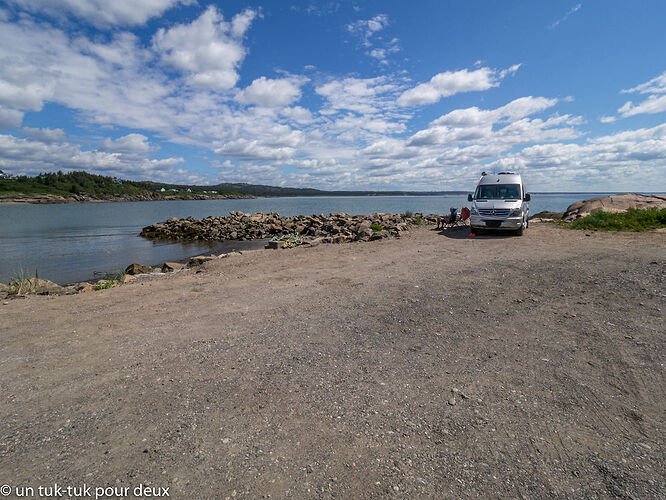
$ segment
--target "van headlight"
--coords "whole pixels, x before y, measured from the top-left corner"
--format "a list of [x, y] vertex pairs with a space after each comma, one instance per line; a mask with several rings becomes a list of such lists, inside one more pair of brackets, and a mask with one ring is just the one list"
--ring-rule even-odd
[[474, 207], [471, 207], [470, 212], [471, 215], [479, 215], [479, 214], [478, 210]]
[[512, 210], [511, 211], [509, 215], [510, 216], [520, 216], [521, 214], [521, 208], [517, 208]]

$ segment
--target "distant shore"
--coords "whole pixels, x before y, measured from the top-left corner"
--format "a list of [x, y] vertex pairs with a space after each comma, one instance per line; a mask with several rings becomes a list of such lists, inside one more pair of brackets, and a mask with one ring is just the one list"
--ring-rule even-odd
[[76, 203], [99, 202], [122, 202], [145, 201], [182, 200], [203, 200], [226, 199], [252, 199], [256, 196], [240, 194], [223, 194], [223, 195], [191, 193], [175, 194], [166, 195], [159, 192], [150, 193], [150, 192], [136, 194], [111, 195], [99, 196], [93, 196], [86, 194], [80, 194], [68, 196], [64, 196], [47, 194], [13, 194], [0, 196], [0, 204], [53, 204]]

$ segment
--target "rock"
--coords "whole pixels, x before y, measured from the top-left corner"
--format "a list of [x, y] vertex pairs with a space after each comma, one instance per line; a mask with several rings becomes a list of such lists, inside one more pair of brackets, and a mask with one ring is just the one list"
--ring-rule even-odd
[[176, 270], [180, 270], [185, 268], [186, 267], [184, 264], [173, 262], [165, 262], [162, 267], [161, 269], [163, 273], [172, 272]]
[[539, 213], [529, 216], [529, 221], [558, 221], [563, 218], [564, 212], [541, 211]]
[[130, 274], [125, 274], [123, 278], [123, 284], [124, 284], [136, 279], [136, 277]]
[[574, 203], [569, 206], [564, 214], [563, 219], [568, 222], [586, 216], [595, 211], [602, 211], [614, 213], [627, 211], [629, 208], [642, 209], [655, 208], [662, 209], [666, 208], [666, 196], [662, 195], [655, 195], [651, 196], [629, 193], [615, 195], [605, 196], [583, 200]]
[[451, 397], [448, 401], [448, 404], [452, 406], [456, 404], [456, 400], [455, 397]]
[[94, 286], [91, 284], [89, 283], [79, 290], [81, 291], [79, 292], [87, 292], [92, 291], [94, 290]]
[[194, 256], [196, 257], [191, 257], [188, 261], [188, 267], [194, 267], [199, 266], [208, 261], [216, 259], [218, 257], [212, 256]]
[[66, 290], [62, 287], [50, 281], [36, 278], [32, 278], [28, 280], [31, 289], [29, 293], [34, 293], [42, 295], [62, 295], [66, 293]]
[[370, 237], [370, 241], [373, 241], [385, 238], [389, 235], [387, 231], [385, 230], [380, 230], [382, 231], [373, 232], [373, 233]]
[[153, 267], [149, 266], [142, 265], [138, 263], [132, 263], [125, 269], [125, 273], [129, 275], [143, 274], [147, 274], [153, 272]]
[[1, 283], [0, 284], [0, 299], [2, 299], [6, 298], [9, 294], [11, 290], [11, 286]]
[[[247, 240], [275, 236], [279, 237], [294, 234], [300, 235], [304, 243], [321, 238], [320, 243], [331, 242], [344, 242], [356, 240], [362, 241], [400, 235], [409, 230], [410, 226], [417, 224], [419, 219], [396, 214], [379, 213], [368, 215], [351, 216], [343, 213], [332, 214], [328, 216], [321, 215], [282, 217], [276, 213], [252, 215], [231, 211], [228, 216], [208, 217], [198, 220], [191, 217], [184, 219], [173, 218], [143, 228], [141, 235], [148, 238], [158, 238], [174, 240], [206, 240], [210, 241], [229, 240]], [[374, 233], [371, 229], [371, 224], [378, 224], [384, 228], [384, 232]]]

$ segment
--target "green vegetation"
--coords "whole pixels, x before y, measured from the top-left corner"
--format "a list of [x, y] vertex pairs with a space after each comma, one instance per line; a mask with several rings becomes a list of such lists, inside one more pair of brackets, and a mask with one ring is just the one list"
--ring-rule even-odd
[[[10, 197], [18, 195], [52, 195], [61, 196], [86, 195], [96, 198], [105, 198], [126, 195], [140, 195], [148, 192], [154, 200], [162, 196], [175, 196], [181, 198], [224, 195], [270, 197], [321, 196], [382, 196], [386, 195], [397, 196], [422, 195], [465, 194], [457, 191], [437, 192], [393, 191], [327, 191], [309, 188], [296, 188], [249, 184], [245, 183], [222, 183], [210, 186], [168, 184], [149, 181], [132, 181], [78, 171], [67, 173], [61, 171], [54, 173], [43, 173], [35, 177], [19, 176], [15, 178], [4, 178], [0, 170], [0, 197]], [[406, 210], [405, 215], [413, 212]]]
[[[145, 181], [130, 181], [112, 177], [91, 174], [81, 171], [66, 173], [59, 171], [55, 173], [43, 173], [34, 177], [20, 176], [10, 179], [0, 178], [0, 196], [8, 196], [22, 194], [33, 194], [67, 196], [83, 194], [98, 198], [128, 195], [138, 195], [150, 193], [154, 196], [175, 195], [186, 197], [193, 195], [237, 195], [237, 192], [206, 187], [157, 183]], [[206, 193], [206, 191], [218, 191], [215, 193]], [[163, 187], [165, 191], [161, 191]]]
[[600, 211], [594, 212], [587, 216], [572, 222], [569, 226], [574, 229], [618, 231], [630, 231], [639, 232], [653, 229], [666, 227], [666, 209], [661, 209], [653, 208], [644, 210], [634, 209], [630, 209], [625, 212], [615, 213], [611, 213]]
[[405, 210], [404, 214], [403, 215], [408, 218], [412, 218], [413, 216], [413, 211], [409, 210]]
[[414, 223], [418, 225], [422, 225], [424, 222], [423, 217], [419, 215], [413, 218]]
[[35, 277], [33, 278], [26, 273], [22, 267], [20, 267], [14, 278], [8, 284], [10, 288], [10, 295], [23, 295], [34, 292], [38, 286], [39, 280], [37, 269], [35, 271]]
[[114, 286], [114, 281], [112, 280], [108, 280], [103, 284], [101, 284], [93, 286], [93, 290], [98, 291], [96, 290], [108, 289]]
[[379, 224], [371, 224], [371, 226], [370, 226], [373, 232], [378, 232], [383, 230], [385, 228]]
[[121, 284], [124, 282], [126, 272], [122, 271], [119, 271], [114, 273], [108, 273], [102, 278], [106, 282], [93, 286], [93, 290], [99, 290], [112, 288], [116, 283]]

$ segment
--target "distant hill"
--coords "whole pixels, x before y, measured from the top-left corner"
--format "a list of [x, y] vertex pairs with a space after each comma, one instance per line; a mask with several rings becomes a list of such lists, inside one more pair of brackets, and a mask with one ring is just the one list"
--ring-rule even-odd
[[195, 196], [199, 198], [229, 196], [260, 197], [337, 196], [393, 196], [455, 194], [466, 194], [462, 191], [436, 192], [397, 191], [330, 191], [307, 188], [282, 187], [241, 183], [222, 183], [210, 186], [174, 184], [145, 181], [133, 181], [79, 171], [64, 173], [60, 171], [53, 173], [43, 173], [33, 177], [23, 176], [14, 177], [0, 176], [0, 197], [6, 198], [15, 195], [50, 195], [66, 197], [84, 195], [100, 199], [115, 197], [139, 196], [149, 194], [153, 198], [161, 196], [173, 198], [174, 196], [186, 198]]
[[[432, 195], [443, 194], [443, 192], [390, 191], [349, 191], [339, 190], [333, 191], [321, 190], [310, 188], [301, 188], [281, 187], [240, 183], [224, 183], [212, 186], [208, 189], [213, 189], [226, 190], [261, 197], [279, 197], [302, 196], [395, 196], [418, 195]], [[461, 192], [447, 192], [447, 194], [466, 194], [467, 192], [459, 191]]]

